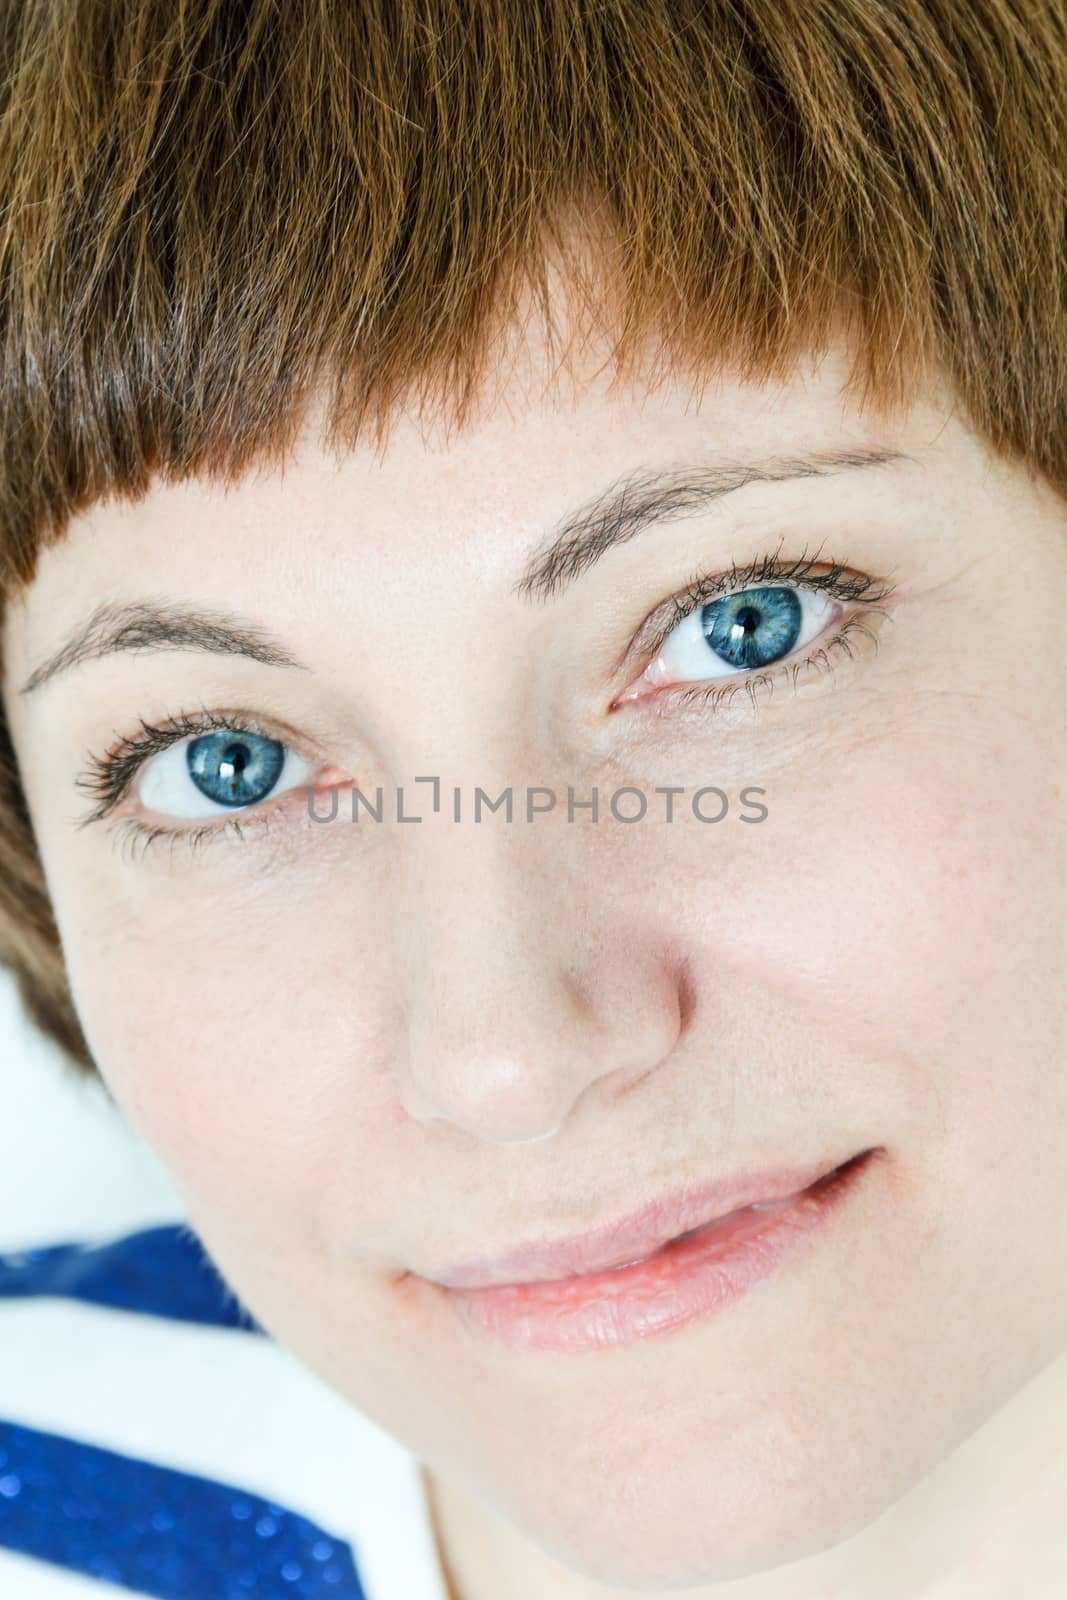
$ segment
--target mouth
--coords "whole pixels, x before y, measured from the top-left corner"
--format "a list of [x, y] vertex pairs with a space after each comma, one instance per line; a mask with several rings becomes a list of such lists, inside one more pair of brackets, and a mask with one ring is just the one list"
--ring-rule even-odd
[[740, 1210], [768, 1214], [872, 1152], [867, 1150], [836, 1164], [825, 1161], [781, 1168], [751, 1169], [691, 1184], [661, 1195], [627, 1215], [563, 1239], [534, 1238], [495, 1254], [455, 1264], [444, 1270], [421, 1275], [448, 1289], [474, 1290], [570, 1279], [625, 1268], [695, 1235], [726, 1226]]
[[743, 1205], [660, 1240], [652, 1248], [585, 1272], [472, 1287], [437, 1287], [469, 1330], [512, 1349], [561, 1354], [591, 1353], [664, 1333], [725, 1307], [774, 1271], [805, 1240], [819, 1233], [882, 1153], [880, 1147], [866, 1149], [802, 1187]]

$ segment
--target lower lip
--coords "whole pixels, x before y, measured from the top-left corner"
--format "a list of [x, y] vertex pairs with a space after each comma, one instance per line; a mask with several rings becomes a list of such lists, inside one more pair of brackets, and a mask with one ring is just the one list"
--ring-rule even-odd
[[513, 1350], [533, 1350], [561, 1354], [589, 1353], [664, 1334], [725, 1307], [774, 1271], [785, 1257], [818, 1229], [856, 1183], [875, 1152], [865, 1150], [803, 1191], [760, 1209], [748, 1207], [681, 1240], [670, 1242], [651, 1256], [628, 1266], [565, 1279], [468, 1290], [443, 1290], [467, 1327]]

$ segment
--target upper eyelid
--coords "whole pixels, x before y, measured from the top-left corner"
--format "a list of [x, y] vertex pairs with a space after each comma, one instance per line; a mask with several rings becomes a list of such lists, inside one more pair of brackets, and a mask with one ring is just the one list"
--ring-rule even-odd
[[[843, 563], [831, 560], [819, 561], [817, 552], [811, 559], [803, 555], [798, 560], [779, 563], [777, 555], [755, 562], [738, 572], [736, 565], [728, 571], [717, 573], [698, 568], [685, 584], [648, 613], [612, 667], [612, 676], [631, 671], [640, 658], [654, 657], [672, 631], [700, 602], [689, 602], [689, 592], [707, 584], [709, 591], [705, 601], [752, 588], [775, 586], [826, 592], [843, 606], [849, 603], [827, 586], [825, 580], [830, 574], [839, 573], [855, 581], [864, 591], [851, 597], [853, 603], [869, 603], [887, 598], [892, 586], [885, 580], [868, 577]], [[825, 568], [807, 581], [796, 573], [808, 574], [816, 567]], [[875, 593], [866, 595], [866, 587], [874, 587]], [[712, 592], [712, 586], [720, 584], [721, 588]], [[759, 569], [758, 576], [752, 574], [755, 567]]]

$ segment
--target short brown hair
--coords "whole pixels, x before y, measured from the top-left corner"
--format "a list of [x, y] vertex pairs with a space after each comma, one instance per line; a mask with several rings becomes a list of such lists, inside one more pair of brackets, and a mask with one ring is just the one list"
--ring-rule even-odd
[[[784, 374], [799, 347], [821, 348], [843, 299], [857, 312], [864, 394], [893, 404], [936, 367], [983, 438], [1067, 491], [1067, 0], [351, 0], [106, 0], [7, 0], [0, 23], [0, 338], [3, 393], [0, 482], [0, 602], [33, 579], [40, 548], [61, 538], [70, 518], [105, 495], [143, 496], [152, 476], [239, 475], [287, 448], [312, 389], [331, 383], [330, 436], [352, 443], [369, 417], [380, 440], [392, 408], [416, 389], [462, 418], [519, 285], [541, 284], [554, 219], [573, 209], [609, 224], [617, 359], [623, 365], [650, 332], [673, 358], [710, 369], [729, 355], [750, 378]], [[94, 1070], [66, 982], [60, 944], [8, 733], [0, 718], [0, 961], [15, 970], [26, 1011], [80, 1069]]]

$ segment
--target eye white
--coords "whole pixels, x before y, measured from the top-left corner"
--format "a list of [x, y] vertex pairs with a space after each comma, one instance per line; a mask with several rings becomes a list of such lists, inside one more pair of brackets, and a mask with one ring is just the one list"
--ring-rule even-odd
[[193, 738], [177, 742], [147, 761], [141, 771], [136, 787], [138, 801], [149, 809], [170, 817], [186, 819], [211, 817], [250, 811], [288, 790], [307, 783], [315, 770], [315, 763], [287, 747], [279, 777], [270, 790], [259, 799], [243, 805], [225, 805], [213, 800], [196, 786], [188, 770], [187, 751], [195, 739], [206, 735], [198, 735]]
[[[760, 667], [735, 666], [722, 658], [712, 649], [705, 636], [702, 623], [703, 606], [696, 606], [672, 631], [663, 644], [658, 655], [643, 674], [643, 679], [658, 686], [766, 671], [787, 660], [799, 649], [816, 638], [840, 608], [832, 598], [822, 591], [794, 589], [802, 614], [800, 631], [789, 653]], [[783, 586], [766, 584], [764, 588]]]

